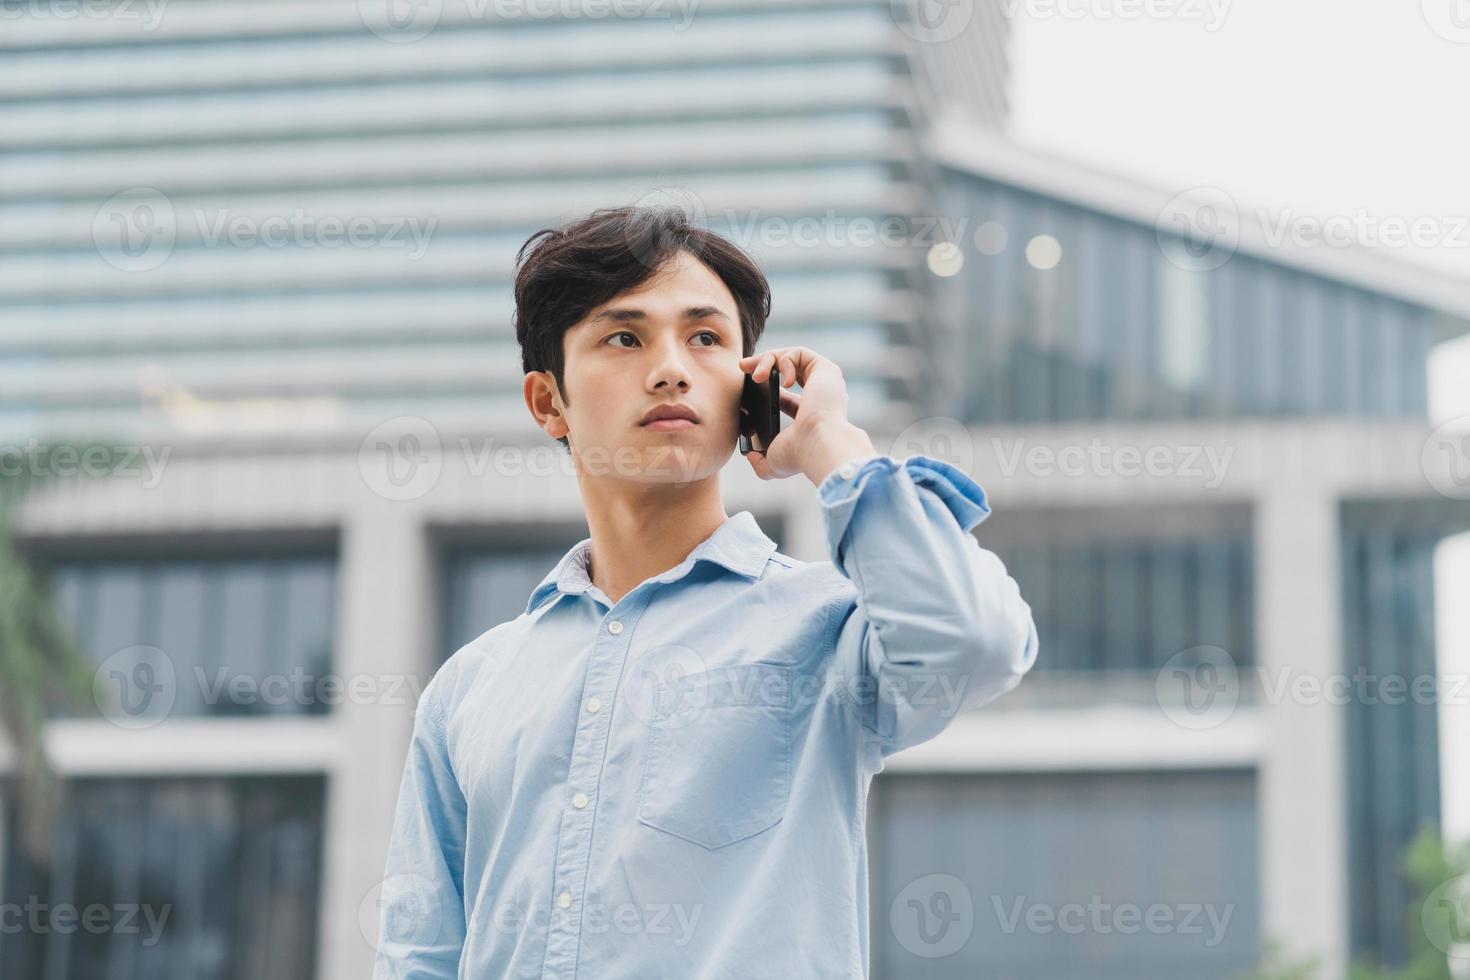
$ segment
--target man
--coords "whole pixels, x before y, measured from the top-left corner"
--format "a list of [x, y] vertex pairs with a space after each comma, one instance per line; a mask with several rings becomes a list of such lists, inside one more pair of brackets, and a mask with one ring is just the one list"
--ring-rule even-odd
[[[868, 785], [889, 754], [935, 736], [961, 711], [1011, 690], [1034, 662], [1038, 646], [1030, 610], [1000, 562], [969, 533], [989, 512], [982, 488], [957, 468], [922, 454], [897, 462], [848, 419], [846, 385], [837, 364], [801, 346], [754, 353], [770, 309], [768, 282], [741, 249], [672, 212], [622, 207], [535, 234], [519, 251], [515, 293], [526, 405], [542, 429], [570, 449], [590, 532], [535, 588], [522, 615], [489, 630], [457, 651], [427, 684], [418, 707], [386, 867], [377, 978], [529, 977], [712, 980], [867, 977], [868, 893], [864, 821]], [[786, 425], [747, 460], [763, 480], [802, 475], [816, 488], [830, 561], [806, 563], [779, 553], [748, 511], [726, 515], [718, 478], [737, 441], [739, 400], [746, 373], [761, 383], [779, 366]]]

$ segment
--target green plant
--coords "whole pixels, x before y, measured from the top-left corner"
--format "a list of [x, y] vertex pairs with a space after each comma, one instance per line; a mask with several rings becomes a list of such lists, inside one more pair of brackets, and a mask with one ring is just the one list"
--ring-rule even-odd
[[[1426, 825], [1405, 848], [1402, 867], [1414, 888], [1415, 900], [1406, 914], [1410, 950], [1408, 962], [1401, 968], [1387, 967], [1370, 960], [1355, 961], [1349, 968], [1348, 980], [1456, 980], [1449, 954], [1443, 946], [1443, 935], [1463, 934], [1470, 911], [1462, 905], [1470, 898], [1460, 894], [1459, 907], [1432, 900], [1446, 884], [1470, 876], [1470, 839], [1453, 846], [1445, 844], [1434, 827]], [[1318, 980], [1320, 966], [1316, 959], [1290, 963], [1282, 961], [1279, 946], [1269, 943], [1263, 963], [1254, 971], [1237, 980]], [[1432, 923], [1443, 928], [1443, 934], [1433, 937], [1426, 926]]]
[[43, 587], [14, 543], [13, 524], [21, 503], [39, 483], [73, 467], [58, 465], [57, 460], [86, 459], [90, 465], [81, 472], [115, 470], [121, 457], [114, 448], [97, 444], [57, 443], [25, 455], [16, 450], [0, 448], [0, 723], [14, 752], [18, 842], [37, 863], [49, 862], [51, 833], [62, 802], [62, 785], [53, 772], [44, 748], [43, 731], [48, 713], [60, 702], [80, 704], [91, 698], [92, 668], [78, 642], [63, 625]]

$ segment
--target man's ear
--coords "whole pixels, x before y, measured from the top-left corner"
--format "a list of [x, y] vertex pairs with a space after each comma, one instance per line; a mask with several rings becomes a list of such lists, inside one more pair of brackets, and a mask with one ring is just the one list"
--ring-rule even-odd
[[564, 413], [564, 402], [552, 372], [543, 370], [528, 372], [523, 379], [523, 396], [528, 409], [539, 427], [554, 439], [567, 435], [568, 429]]

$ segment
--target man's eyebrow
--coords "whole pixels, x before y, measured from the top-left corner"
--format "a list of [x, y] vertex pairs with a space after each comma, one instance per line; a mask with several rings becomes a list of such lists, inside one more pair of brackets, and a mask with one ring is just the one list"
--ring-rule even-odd
[[[646, 320], [646, 315], [643, 310], [635, 308], [615, 308], [600, 312], [592, 318], [592, 322], [629, 322]], [[730, 322], [730, 317], [717, 307], [706, 305], [688, 307], [682, 316], [686, 320], [717, 318]]]

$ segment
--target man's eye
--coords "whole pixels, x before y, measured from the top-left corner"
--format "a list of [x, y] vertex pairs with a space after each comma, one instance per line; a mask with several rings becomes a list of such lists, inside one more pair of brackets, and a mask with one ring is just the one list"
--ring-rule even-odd
[[609, 337], [608, 340], [613, 340], [619, 337], [629, 337], [636, 341], [637, 339], [633, 333], [627, 331], [623, 331]]
[[712, 346], [718, 343], [720, 338], [718, 334], [712, 331], [704, 331], [695, 336], [706, 336], [712, 338], [713, 343], [705, 346]]

